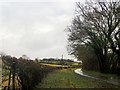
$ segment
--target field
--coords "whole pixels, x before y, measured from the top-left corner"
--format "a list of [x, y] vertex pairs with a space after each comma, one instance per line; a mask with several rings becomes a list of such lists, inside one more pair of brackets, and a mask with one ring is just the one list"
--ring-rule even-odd
[[[56, 68], [50, 72], [48, 73], [50, 74], [46, 74], [48, 75], [44, 77], [40, 83], [39, 81], [37, 85], [36, 83], [34, 90], [42, 88], [119, 88], [117, 87], [119, 86], [115, 85], [102, 81], [100, 81], [93, 79], [85, 77], [79, 75], [74, 72], [75, 69], [78, 69], [78, 64], [76, 63], [72, 63], [72, 65], [68, 66], [70, 65], [60, 65], [53, 63], [55, 64], [41, 63], [37, 63], [40, 64], [45, 70], [45, 67], [49, 67], [47, 70], [50, 70], [50, 67], [52, 68]], [[102, 75], [105, 76], [109, 77], [112, 75], [108, 74], [102, 74], [97, 72], [91, 71], [85, 71], [85, 73], [90, 74], [94, 76]], [[6, 74], [10, 73], [8, 71], [3, 69], [4, 72], [3, 73], [4, 77], [8, 79], [8, 75]], [[8, 80], [7, 80], [3, 82], [2, 85], [3, 86], [7, 86], [8, 84]], [[39, 76], [36, 78], [38, 79], [41, 77]], [[16, 81], [15, 80], [16, 84], [16, 86], [18, 82]], [[117, 76], [113, 75], [111, 76], [115, 77]], [[80, 66], [79, 67], [80, 69]], [[12, 86], [12, 83], [11, 84]]]
[[59, 70], [55, 71], [50, 74], [45, 78], [43, 79], [42, 83], [38, 83], [40, 84], [35, 87], [38, 88], [116, 88], [119, 87], [112, 84], [107, 83], [102, 81], [98, 81], [90, 78], [83, 77], [78, 75], [73, 72], [75, 70], [73, 69], [62, 69], [64, 70]]

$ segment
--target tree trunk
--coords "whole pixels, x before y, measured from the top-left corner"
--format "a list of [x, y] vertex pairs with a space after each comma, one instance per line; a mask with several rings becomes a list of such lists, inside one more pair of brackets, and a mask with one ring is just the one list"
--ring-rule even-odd
[[15, 90], [15, 71], [13, 70], [12, 82], [12, 90]]
[[11, 68], [10, 71], [8, 83], [8, 90], [10, 90], [10, 86], [11, 78]]
[[107, 66], [106, 58], [102, 55], [101, 54], [97, 54], [99, 65], [101, 74], [102, 73], [107, 73], [109, 68]]

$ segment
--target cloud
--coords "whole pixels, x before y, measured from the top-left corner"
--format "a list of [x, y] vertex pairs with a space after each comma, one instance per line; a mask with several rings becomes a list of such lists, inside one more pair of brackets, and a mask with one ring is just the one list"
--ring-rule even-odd
[[74, 9], [75, 3], [71, 2], [64, 3], [62, 2], [31, 2], [8, 2], [7, 3], [3, 3], [0, 7], [1, 7], [0, 12], [1, 12], [0, 15], [0, 35], [2, 38], [0, 40], [3, 45], [3, 48], [1, 44], [1, 46], [4, 52], [8, 54], [16, 56], [20, 56], [23, 54], [25, 54], [32, 58], [39, 57], [41, 58], [46, 57], [61, 57], [62, 53], [66, 58], [71, 58], [71, 57], [67, 55], [66, 47], [67, 43], [67, 36], [65, 31], [64, 31], [67, 25], [70, 25], [72, 19], [74, 15]]
[[[34, 2], [78, 2], [80, 0], [34, 0]], [[3, 0], [5, 1], [0, 0], [0, 2], [33, 2], [33, 0]], [[84, 1], [85, 0], [83, 0], [83, 1]]]

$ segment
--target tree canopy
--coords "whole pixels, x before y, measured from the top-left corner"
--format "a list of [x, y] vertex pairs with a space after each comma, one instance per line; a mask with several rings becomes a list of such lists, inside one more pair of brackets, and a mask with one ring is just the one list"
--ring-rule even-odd
[[110, 71], [110, 69], [116, 68], [117, 70], [120, 69], [120, 16], [120, 1], [116, 2], [99, 2], [95, 1], [97, 2], [87, 2], [84, 4], [82, 4], [79, 2], [76, 3], [77, 6], [76, 13], [71, 25], [67, 28], [68, 32], [68, 37], [69, 35], [68, 41], [69, 41], [68, 45], [68, 49], [69, 53], [80, 59], [82, 49], [80, 48], [89, 48], [93, 54], [97, 57], [96, 61], [99, 63], [100, 71], [102, 72], [106, 72]]

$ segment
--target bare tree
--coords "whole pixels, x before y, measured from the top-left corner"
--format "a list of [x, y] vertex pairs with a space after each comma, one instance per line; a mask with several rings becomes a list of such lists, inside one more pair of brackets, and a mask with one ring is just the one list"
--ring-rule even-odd
[[[101, 72], [108, 72], [109, 69], [113, 66], [112, 62], [115, 60], [117, 60], [115, 64], [117, 67], [118, 68], [120, 69], [120, 17], [119, 19], [120, 13], [120, 1], [118, 2], [86, 2], [85, 4], [81, 4], [79, 1], [77, 4], [76, 15], [74, 19], [73, 20], [72, 25], [68, 27], [68, 29], [69, 35], [68, 33], [69, 38], [68, 38], [70, 50], [70, 54], [73, 54], [78, 57], [80, 51], [78, 48], [82, 46], [84, 46], [89, 47], [93, 49], [99, 63], [100, 68]], [[116, 59], [112, 58], [116, 55], [118, 59]], [[112, 56], [109, 55], [112, 54]]]

